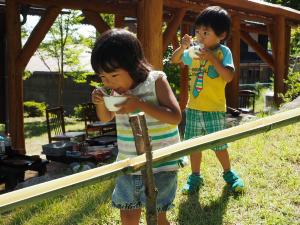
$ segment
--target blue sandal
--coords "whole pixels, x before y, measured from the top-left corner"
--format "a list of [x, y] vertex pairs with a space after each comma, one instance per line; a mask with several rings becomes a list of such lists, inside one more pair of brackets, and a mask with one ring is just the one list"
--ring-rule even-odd
[[194, 194], [200, 190], [200, 187], [204, 185], [203, 179], [204, 178], [200, 175], [191, 174], [188, 178], [187, 182], [183, 188], [182, 189], [182, 194], [188, 195]]
[[239, 193], [244, 192], [245, 187], [244, 182], [236, 172], [232, 170], [230, 170], [223, 174], [223, 177], [225, 181], [230, 187], [233, 192]]

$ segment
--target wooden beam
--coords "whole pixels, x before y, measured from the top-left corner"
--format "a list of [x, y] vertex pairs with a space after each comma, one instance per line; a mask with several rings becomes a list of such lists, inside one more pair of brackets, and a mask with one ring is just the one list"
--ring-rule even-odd
[[96, 0], [87, 0], [89, 1], [83, 0], [53, 0], [49, 1], [41, 0], [18, 0], [20, 3], [25, 4], [29, 4], [35, 6], [44, 7], [48, 8], [49, 7], [56, 6], [60, 8], [63, 8], [77, 10], [86, 10], [95, 11], [103, 13], [116, 14], [120, 14], [133, 17], [136, 17], [136, 3], [128, 3], [124, 4], [116, 3], [110, 3], [102, 1]]
[[[162, 41], [162, 29], [163, 9], [163, 5], [161, 0], [140, 0], [138, 3], [138, 33], [137, 35], [142, 44], [146, 58], [152, 65], [156, 69], [162, 70], [163, 65], [162, 60], [163, 60]], [[155, 16], [153, 16], [153, 12], [155, 12]]]
[[86, 18], [89, 22], [89, 23], [93, 25], [100, 34], [110, 29], [111, 29], [109, 25], [104, 21], [100, 14], [94, 11], [84, 10], [82, 10], [83, 13]]
[[[205, 8], [213, 4], [208, 2], [210, 1], [205, 1], [205, 3], [200, 2], [194, 3], [184, 2], [181, 0], [164, 0], [164, 6], [171, 8], [185, 8], [190, 11], [192, 11], [197, 14], [203, 10]], [[272, 15], [267, 15], [263, 14], [259, 15], [252, 12], [248, 12], [242, 8], [235, 8], [235, 9], [228, 7], [223, 7], [226, 8], [231, 15], [235, 14], [235, 15], [240, 17], [241, 20], [248, 20], [261, 22], [265, 23], [269, 23], [272, 22], [270, 17]], [[189, 23], [192, 21], [186, 18], [185, 17], [184, 21]], [[194, 21], [193, 19], [192, 22]]]
[[256, 33], [264, 35], [268, 35], [267, 28], [267, 26], [261, 25], [253, 25], [245, 24], [241, 24], [241, 30], [249, 33]]
[[6, 2], [6, 17], [7, 47], [8, 51], [6, 52], [7, 56], [7, 64], [8, 86], [8, 97], [9, 113], [8, 117], [9, 121], [9, 125], [8, 130], [11, 135], [12, 141], [12, 149], [16, 151], [21, 154], [25, 154], [24, 124], [23, 113], [23, 82], [22, 75], [23, 71], [16, 67], [17, 57], [21, 50], [21, 26], [20, 21], [19, 6], [15, 0], [10, 0]]
[[241, 39], [247, 44], [253, 48], [258, 56], [265, 62], [273, 69], [274, 69], [274, 62], [272, 56], [269, 55], [266, 51], [266, 50], [261, 47], [261, 45], [256, 42], [249, 34], [245, 32], [241, 32]]
[[183, 9], [178, 9], [174, 14], [172, 19], [165, 31], [163, 35], [163, 52], [165, 52], [169, 44], [176, 33], [184, 16], [186, 12], [186, 9], [182, 8]]
[[117, 14], [116, 16], [115, 14], [115, 27], [118, 28], [123, 28], [125, 25], [125, 20], [124, 22], [125, 16]]
[[28, 39], [20, 53], [18, 57], [17, 63], [17, 67], [21, 68], [21, 70], [24, 70], [30, 59], [46, 35], [52, 25], [59, 14], [61, 10], [61, 8], [55, 7], [51, 7], [46, 10], [46, 11], [45, 15], [41, 17], [41, 19], [40, 20], [31, 33]]
[[238, 108], [238, 94], [239, 88], [240, 68], [240, 22], [241, 22], [239, 17], [237, 16], [233, 16], [232, 19], [232, 32], [231, 39], [229, 43], [229, 47], [230, 47], [232, 52], [233, 60], [235, 67], [234, 77], [233, 78], [231, 82], [226, 85], [226, 101], [227, 105], [233, 108]]
[[300, 12], [294, 9], [282, 6], [277, 4], [273, 4], [266, 2], [258, 0], [247, 0], [249, 1], [241, 0], [228, 1], [220, 0], [208, 0], [208, 2], [228, 8], [237, 9], [242, 11], [246, 13], [251, 12], [257, 14], [266, 15], [268, 14], [273, 16], [277, 16], [279, 15], [287, 18], [291, 20], [299, 21], [300, 23]]
[[[145, 154], [133, 158], [127, 159], [85, 171], [42, 183], [18, 190], [2, 194], [0, 200], [0, 211], [1, 213], [9, 211], [17, 207], [24, 206], [44, 199], [48, 199], [55, 196], [64, 195], [69, 192], [85, 186], [98, 183], [109, 178], [138, 171], [145, 168], [146, 162]], [[271, 130], [280, 128], [292, 124], [299, 123], [300, 119], [300, 108], [298, 108], [253, 121], [227, 129], [203, 136], [180, 142], [170, 146], [165, 147], [161, 149], [153, 151], [153, 165], [175, 159], [185, 156], [197, 151], [208, 149], [212, 147], [262, 133], [268, 132]]]

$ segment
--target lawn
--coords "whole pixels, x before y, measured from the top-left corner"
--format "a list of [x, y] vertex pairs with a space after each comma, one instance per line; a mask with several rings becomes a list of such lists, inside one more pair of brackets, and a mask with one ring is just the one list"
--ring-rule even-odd
[[[227, 189], [222, 178], [221, 168], [212, 151], [205, 151], [203, 159], [202, 173], [205, 178], [205, 185], [198, 195], [189, 197], [183, 195], [179, 192], [191, 170], [187, 167], [180, 170], [177, 196], [175, 202], [175, 207], [167, 216], [175, 224], [189, 225], [214, 224], [300, 224], [300, 122], [280, 129], [236, 141], [230, 144], [229, 152], [231, 156], [233, 168], [241, 174], [245, 181], [247, 189], [245, 195], [235, 196]], [[119, 213], [117, 209], [111, 209], [110, 201], [115, 180], [111, 179], [98, 184], [85, 187], [58, 197], [49, 199], [16, 209], [8, 213], [1, 215], [0, 224], [15, 225], [15, 224], [42, 225], [59, 224], [63, 225], [78, 224], [97, 224], [101, 225], [108, 224], [120, 224]], [[40, 153], [42, 144], [47, 143], [47, 138], [45, 124], [41, 118], [25, 120], [26, 147], [30, 149], [30, 153]], [[83, 123], [68, 119], [67, 130], [83, 129]], [[140, 224], [145, 224], [144, 215]]]

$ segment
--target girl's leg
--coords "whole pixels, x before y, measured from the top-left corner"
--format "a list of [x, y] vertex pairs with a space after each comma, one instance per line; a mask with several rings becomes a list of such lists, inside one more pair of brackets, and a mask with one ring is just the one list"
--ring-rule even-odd
[[158, 213], [158, 225], [170, 225], [169, 221], [168, 221], [166, 216], [166, 212], [162, 212]]
[[225, 173], [230, 170], [231, 167], [230, 162], [229, 155], [227, 149], [220, 151], [215, 151], [215, 153], [217, 157], [223, 168], [224, 172]]
[[134, 209], [130, 210], [120, 210], [121, 218], [122, 225], [139, 225], [140, 218], [141, 214], [141, 209]]

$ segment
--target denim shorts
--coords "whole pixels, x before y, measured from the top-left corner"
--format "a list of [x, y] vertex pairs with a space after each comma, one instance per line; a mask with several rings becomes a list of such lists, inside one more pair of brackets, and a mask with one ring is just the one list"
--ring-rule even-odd
[[[145, 188], [142, 176], [140, 175], [125, 175], [119, 176], [116, 180], [116, 185], [112, 195], [112, 203], [113, 207], [120, 209], [126, 210], [135, 209], [139, 209], [145, 207], [146, 203]], [[177, 171], [166, 171], [162, 172], [156, 173], [154, 175], [155, 184], [158, 191], [157, 198], [157, 212], [164, 212], [174, 207], [173, 202], [176, 194], [177, 184]]]

